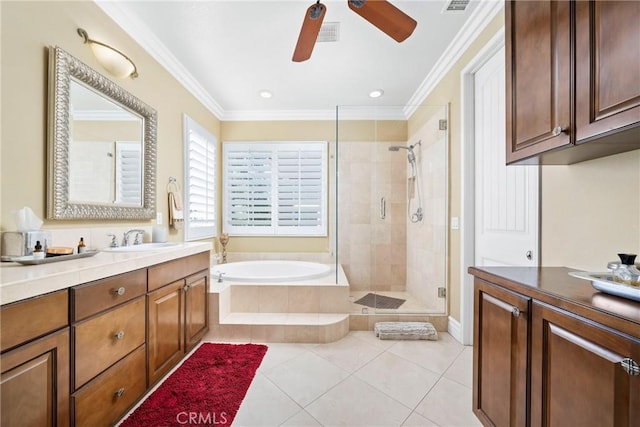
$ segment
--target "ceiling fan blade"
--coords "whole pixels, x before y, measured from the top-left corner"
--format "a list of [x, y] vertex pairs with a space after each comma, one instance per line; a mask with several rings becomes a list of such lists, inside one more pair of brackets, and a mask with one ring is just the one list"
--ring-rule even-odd
[[348, 0], [349, 8], [398, 42], [402, 42], [412, 34], [417, 24], [415, 20], [387, 1], [385, 0]]
[[310, 58], [318, 36], [326, 11], [326, 6], [318, 1], [317, 3], [312, 5], [307, 9], [296, 46], [294, 52], [292, 60], [295, 62], [303, 62]]

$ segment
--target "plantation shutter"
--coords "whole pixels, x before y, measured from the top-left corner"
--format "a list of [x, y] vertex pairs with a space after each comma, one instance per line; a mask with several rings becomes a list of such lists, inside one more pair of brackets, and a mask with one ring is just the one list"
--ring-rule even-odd
[[185, 167], [185, 186], [186, 190], [185, 211], [185, 232], [187, 240], [192, 240], [215, 236], [216, 232], [216, 138], [190, 118], [185, 115], [185, 136], [186, 142], [185, 151], [185, 157], [188, 163]]
[[142, 179], [142, 152], [141, 143], [136, 141], [115, 141], [116, 149], [116, 202], [119, 203], [142, 206], [142, 188], [143, 184]]
[[324, 150], [318, 148], [309, 150], [301, 149], [292, 150], [282, 149], [278, 151], [278, 227], [298, 227], [302, 230], [310, 230], [323, 226], [323, 192]]
[[295, 236], [326, 235], [327, 165], [326, 142], [298, 143], [249, 143], [227, 142], [224, 145], [224, 186], [225, 192], [224, 231], [233, 235], [282, 235]]
[[258, 228], [271, 227], [272, 223], [272, 168], [273, 162], [272, 151], [267, 149], [238, 147], [237, 149], [228, 149], [225, 160], [226, 174], [226, 209], [227, 217], [226, 224], [233, 229], [240, 230], [245, 227], [256, 227], [255, 233], [260, 234]]

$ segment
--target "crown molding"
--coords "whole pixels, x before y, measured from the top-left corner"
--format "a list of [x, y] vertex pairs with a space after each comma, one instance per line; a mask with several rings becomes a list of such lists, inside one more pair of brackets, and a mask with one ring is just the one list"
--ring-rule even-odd
[[409, 101], [403, 111], [406, 118], [411, 117], [438, 84], [491, 21], [503, 8], [503, 1], [497, 0], [481, 0], [476, 8], [462, 29], [451, 42], [445, 50], [445, 54], [439, 58], [435, 65], [428, 74]]
[[356, 108], [339, 106], [335, 109], [319, 110], [279, 110], [229, 111], [225, 112], [222, 118], [223, 121], [275, 121], [318, 120], [316, 121], [328, 120], [332, 121], [336, 119], [336, 115], [340, 120], [407, 120], [402, 107], [391, 108], [361, 107]]

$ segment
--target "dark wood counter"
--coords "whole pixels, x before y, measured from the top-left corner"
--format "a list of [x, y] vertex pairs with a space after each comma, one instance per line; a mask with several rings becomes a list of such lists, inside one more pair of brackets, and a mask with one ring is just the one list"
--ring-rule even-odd
[[501, 286], [505, 288], [518, 293], [599, 322], [605, 325], [636, 337], [640, 337], [640, 302], [611, 295], [596, 290], [589, 281], [569, 276], [569, 272], [578, 270], [561, 267], [469, 267], [469, 273], [476, 277]]

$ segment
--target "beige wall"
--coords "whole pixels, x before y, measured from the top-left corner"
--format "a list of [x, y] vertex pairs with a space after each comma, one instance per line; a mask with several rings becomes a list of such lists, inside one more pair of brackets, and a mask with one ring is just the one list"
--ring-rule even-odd
[[564, 266], [589, 271], [606, 271], [606, 265], [608, 261], [618, 260], [617, 253], [633, 253], [640, 254], [640, 150], [629, 152], [568, 166], [542, 166], [541, 225], [541, 261], [544, 266]]
[[[47, 74], [48, 64], [47, 47], [57, 45], [104, 75], [111, 78], [96, 61], [90, 49], [76, 33], [78, 27], [84, 28], [91, 37], [117, 47], [133, 59], [141, 75], [136, 79], [113, 80], [119, 85], [158, 111], [158, 124], [157, 207], [167, 221], [166, 185], [170, 176], [183, 180], [182, 114], [186, 113], [216, 136], [220, 136], [220, 121], [125, 33], [92, 2], [84, 1], [62, 2], [15, 2], [1, 1], [1, 12], [1, 81], [2, 85], [1, 136], [1, 186], [0, 229], [5, 230], [16, 230], [11, 213], [25, 206], [31, 207], [36, 215], [44, 219], [46, 214]], [[43, 226], [49, 228], [76, 226], [93, 226], [96, 222], [82, 221], [58, 221], [46, 220]], [[183, 240], [182, 232], [171, 232], [170, 240]], [[143, 225], [153, 225], [155, 221], [146, 221]]]

